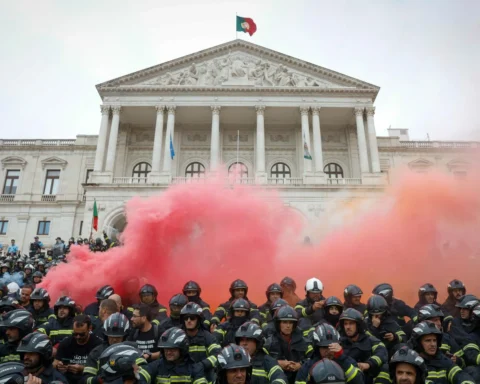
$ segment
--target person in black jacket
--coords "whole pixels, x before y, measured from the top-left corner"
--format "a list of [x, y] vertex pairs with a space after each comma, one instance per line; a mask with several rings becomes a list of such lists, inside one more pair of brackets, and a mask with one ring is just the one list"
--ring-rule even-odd
[[349, 284], [344, 290], [344, 308], [352, 308], [357, 310], [363, 315], [365, 315], [366, 308], [366, 304], [362, 303], [361, 300], [363, 293], [360, 287], [354, 284]]
[[446, 316], [445, 321], [447, 322], [452, 320], [452, 318], [459, 317], [460, 313], [459, 308], [456, 307], [456, 305], [462, 296], [466, 295], [466, 288], [463, 282], [457, 279], [453, 279], [448, 285], [447, 290], [448, 296], [444, 303], [440, 306], [442, 311]]
[[318, 278], [310, 278], [305, 285], [305, 290], [306, 298], [296, 304], [295, 309], [301, 322], [299, 323], [299, 327], [304, 330], [311, 328], [315, 324], [319, 323], [323, 319], [325, 314], [324, 310], [325, 298], [322, 293], [324, 289], [323, 284]]
[[219, 325], [215, 330], [213, 334], [218, 344], [223, 347], [231, 343], [235, 343], [235, 334], [238, 328], [244, 323], [251, 320], [251, 311], [249, 301], [240, 297], [232, 302], [229, 308], [229, 320]]
[[283, 297], [283, 290], [281, 286], [277, 283], [273, 283], [268, 286], [266, 292], [265, 292], [267, 300], [264, 304], [260, 305], [258, 309], [260, 316], [262, 325], [268, 322], [268, 317], [272, 304], [278, 299]]
[[275, 300], [270, 309], [267, 318], [267, 322], [263, 324], [262, 325], [263, 330], [265, 338], [268, 338], [272, 334], [274, 333], [276, 328], [275, 327], [274, 316], [276, 312], [279, 308], [288, 304], [286, 300], [280, 298], [280, 299]]
[[75, 316], [76, 304], [69, 296], [62, 296], [57, 301], [54, 306], [55, 317], [50, 318], [48, 322], [41, 325], [37, 328], [37, 331], [46, 334], [51, 339], [54, 349], [57, 349], [60, 342], [67, 337], [73, 335], [73, 320]]
[[18, 309], [9, 312], [2, 317], [2, 322], [0, 323], [0, 327], [5, 330], [6, 337], [6, 341], [4, 344], [0, 344], [0, 363], [16, 361], [20, 361], [20, 355], [17, 349], [22, 339], [33, 330], [34, 322], [32, 315], [27, 311], [23, 309]]
[[201, 299], [201, 287], [197, 282], [193, 281], [188, 281], [184, 286], [182, 291], [184, 295], [188, 297], [188, 302], [193, 302], [197, 304], [202, 308], [203, 312], [204, 322], [206, 326], [210, 327], [212, 315], [210, 309], [210, 305]]
[[310, 356], [313, 351], [313, 349], [308, 340], [303, 337], [303, 332], [297, 327], [298, 321], [298, 314], [291, 306], [282, 306], [275, 314], [274, 320], [275, 322], [275, 332], [265, 341], [265, 348], [271, 356], [275, 359], [286, 374], [290, 384], [294, 384], [296, 375], [301, 366]]
[[428, 283], [426, 283], [419, 288], [418, 295], [419, 300], [416, 304], [414, 308], [414, 309], [418, 311], [422, 306], [429, 304], [437, 304], [437, 299], [438, 293], [436, 289], [432, 284]]
[[67, 383], [67, 378], [55, 369], [54, 369], [52, 364], [53, 360], [53, 351], [52, 344], [46, 335], [38, 333], [31, 333], [22, 339], [17, 350], [22, 355], [22, 359], [27, 374], [30, 374], [42, 380], [42, 383], [50, 383], [56, 381]]
[[385, 372], [380, 379], [377, 379], [376, 383], [413, 384], [424, 384], [427, 376], [427, 367], [423, 358], [415, 351], [406, 346], [402, 346], [393, 356], [388, 367], [389, 373]]
[[230, 344], [222, 350], [218, 356], [219, 365], [217, 370], [218, 374], [216, 384], [251, 384], [252, 369], [251, 360], [249, 354], [243, 347], [234, 344]]
[[[158, 325], [158, 324], [167, 318], [167, 311], [166, 307], [161, 304], [157, 300], [158, 292], [155, 286], [150, 284], [146, 284], [141, 287], [139, 293], [141, 305], [142, 304], [148, 305], [150, 309], [152, 317], [152, 322]], [[133, 307], [129, 307], [127, 310], [133, 314], [134, 309]]]
[[36, 324], [42, 324], [46, 322], [51, 318], [54, 318], [53, 310], [49, 307], [50, 299], [48, 292], [43, 288], [36, 288], [30, 296], [30, 305], [27, 309], [29, 310], [32, 315], [34, 319]]
[[174, 327], [181, 327], [182, 323], [180, 317], [180, 313], [183, 307], [188, 303], [188, 299], [185, 295], [181, 294], [176, 294], [170, 299], [169, 304], [170, 312], [170, 316], [168, 317], [159, 324], [159, 330], [160, 334], [161, 334], [168, 329]]
[[394, 297], [394, 293], [393, 288], [390, 284], [386, 283], [381, 283], [374, 287], [371, 294], [378, 295], [384, 297], [389, 306], [389, 310], [390, 314], [396, 318], [396, 322], [403, 328], [406, 324], [405, 317], [408, 317], [413, 323], [417, 322], [417, 314], [415, 310], [409, 306], [403, 301]]
[[235, 335], [236, 344], [242, 347], [247, 351], [251, 358], [252, 369], [251, 384], [286, 384], [287, 378], [275, 359], [271, 357], [263, 351], [264, 339], [262, 329], [258, 324], [251, 322], [246, 322], [240, 326]]
[[86, 306], [83, 312], [86, 315], [88, 315], [92, 317], [98, 317], [100, 304], [102, 300], [108, 299], [111, 295], [115, 293], [113, 288], [109, 285], [105, 285], [101, 287], [100, 287], [96, 293], [96, 302], [94, 302]]

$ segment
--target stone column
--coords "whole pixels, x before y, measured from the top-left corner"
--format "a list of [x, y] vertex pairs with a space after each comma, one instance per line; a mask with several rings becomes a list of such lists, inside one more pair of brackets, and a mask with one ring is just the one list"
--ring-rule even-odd
[[322, 142], [320, 126], [320, 119], [319, 115], [320, 111], [320, 107], [312, 107], [312, 116], [313, 134], [314, 150], [315, 172], [318, 173], [323, 173], [324, 171], [323, 155], [322, 148]]
[[174, 143], [174, 133], [175, 115], [176, 105], [168, 105], [167, 108], [168, 114], [166, 132], [166, 137], [164, 149], [164, 156], [163, 171], [166, 173], [171, 174], [172, 169], [171, 168], [172, 161], [170, 147], [170, 142]]
[[153, 147], [152, 162], [152, 172], [150, 173], [157, 174], [160, 172], [161, 155], [163, 134], [164, 114], [165, 105], [158, 105], [154, 108], [156, 108], [157, 113], [155, 131]]
[[220, 112], [221, 106], [211, 106], [212, 114], [211, 140], [211, 148], [210, 167], [210, 171], [216, 171], [219, 163], [220, 155], [219, 157], [220, 151]]
[[114, 169], [116, 152], [120, 117], [121, 106], [112, 106], [112, 111], [113, 115], [108, 146], [107, 158], [106, 162], [105, 171], [113, 173]]
[[361, 173], [368, 173], [369, 171], [368, 161], [368, 157], [363, 119], [363, 112], [364, 108], [355, 108], [354, 111], [356, 117], [357, 137], [359, 153], [360, 167]]
[[[306, 143], [308, 147], [308, 151], [311, 155], [311, 147], [309, 127], [309, 107], [303, 106], [300, 108], [301, 116], [302, 138], [302, 147], [304, 150], [304, 156], [306, 150], [305, 145]], [[312, 160], [306, 159], [304, 157], [304, 173], [311, 173], [312, 169]]]
[[370, 149], [372, 173], [381, 173], [377, 141], [374, 119], [375, 107], [366, 107], [367, 118], [368, 140]]
[[110, 105], [100, 105], [102, 115], [99, 135], [97, 141], [97, 145], [95, 157], [94, 170], [96, 172], [102, 172], [103, 168], [105, 149], [107, 137], [108, 128], [108, 124], [110, 109]]
[[266, 183], [267, 179], [267, 175], [265, 169], [265, 139], [264, 116], [265, 106], [261, 105], [255, 107], [257, 116], [256, 139], [256, 179], [257, 183]]

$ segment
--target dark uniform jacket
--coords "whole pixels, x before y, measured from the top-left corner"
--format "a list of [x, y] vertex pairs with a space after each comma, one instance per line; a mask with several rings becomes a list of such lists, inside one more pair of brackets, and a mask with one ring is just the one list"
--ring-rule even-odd
[[15, 343], [6, 342], [5, 344], [0, 344], [0, 363], [13, 362], [20, 362], [20, 354], [16, 352], [17, 346], [18, 348], [19, 343], [15, 342]]
[[474, 384], [473, 379], [458, 366], [442, 353], [438, 352], [434, 357], [424, 359], [427, 366], [428, 372], [427, 380], [430, 380], [436, 384]]
[[[314, 301], [309, 299], [310, 298], [306, 298], [296, 304], [295, 309], [297, 312], [300, 320], [299, 323], [299, 327], [303, 329], [308, 329], [315, 324], [320, 322], [324, 317], [325, 313], [323, 308], [314, 311], [313, 308]], [[326, 300], [322, 295], [319, 301]]]
[[[387, 349], [389, 353], [389, 357], [391, 357], [395, 351], [394, 352], [394, 347], [399, 344], [407, 341], [406, 336], [398, 324], [393, 316], [388, 316], [382, 320], [378, 328], [374, 327], [370, 318], [366, 318], [367, 330], [367, 334], [381, 340]], [[383, 337], [388, 333], [392, 333], [395, 338], [393, 341], [388, 341]]]
[[46, 334], [50, 338], [54, 346], [59, 343], [64, 339], [69, 336], [73, 335], [73, 317], [68, 317], [64, 319], [58, 319], [56, 317], [48, 319], [50, 320], [43, 324], [38, 327], [37, 331]]
[[[166, 307], [165, 307], [156, 300], [152, 303], [147, 305], [150, 307], [153, 321], [151, 322], [153, 323], [160, 324], [162, 321], [167, 319], [167, 311]], [[126, 310], [133, 314], [134, 310], [134, 308], [129, 306]], [[128, 317], [131, 318], [131, 315]]]
[[48, 384], [52, 382], [57, 381], [63, 383], [68, 383], [68, 382], [64, 375], [55, 369], [54, 368], [52, 364], [50, 364], [43, 370], [41, 374], [37, 375], [34, 376], [36, 376], [42, 380], [42, 384]]
[[140, 383], [145, 384], [174, 384], [207, 384], [203, 366], [201, 363], [194, 363], [187, 354], [181, 362], [170, 362], [162, 358], [151, 363], [144, 367], [139, 371], [140, 377]]
[[214, 336], [209, 332], [204, 329], [200, 328], [195, 336], [189, 336], [187, 333], [187, 337], [189, 341], [189, 355], [192, 360], [196, 363], [201, 362], [206, 370], [212, 369], [216, 366], [217, 362], [217, 357], [216, 357], [221, 350], [221, 346], [217, 342]]
[[35, 322], [35, 324], [41, 324], [45, 323], [51, 318], [55, 318], [54, 312], [52, 308], [42, 309], [38, 312], [34, 309], [33, 305], [31, 305], [26, 308], [32, 315]]
[[287, 378], [280, 366], [278, 364], [276, 360], [267, 354], [262, 350], [256, 352], [251, 361], [252, 367], [252, 372], [251, 379], [250, 383], [255, 384], [287, 384]]
[[[211, 324], [220, 324], [224, 318], [228, 320], [227, 316], [228, 316], [229, 312], [231, 303], [236, 299], [232, 298], [227, 301], [221, 304], [216, 310], [211, 319]], [[260, 316], [257, 305], [252, 302], [246, 297], [244, 299], [248, 301], [250, 305], [250, 320], [260, 325], [261, 321]]]

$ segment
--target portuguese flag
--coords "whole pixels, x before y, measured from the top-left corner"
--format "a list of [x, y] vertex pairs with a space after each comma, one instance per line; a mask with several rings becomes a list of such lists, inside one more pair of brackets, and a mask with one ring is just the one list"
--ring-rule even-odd
[[243, 32], [247, 33], [251, 36], [256, 32], [257, 28], [255, 23], [252, 18], [248, 18], [237, 16], [236, 19], [236, 31], [239, 32]]
[[96, 200], [94, 200], [93, 213], [93, 221], [92, 226], [95, 231], [98, 231], [98, 211], [97, 207]]

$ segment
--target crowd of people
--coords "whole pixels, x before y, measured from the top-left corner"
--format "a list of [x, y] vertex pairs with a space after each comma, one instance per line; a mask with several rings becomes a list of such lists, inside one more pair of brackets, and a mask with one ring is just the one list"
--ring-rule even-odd
[[52, 303], [47, 290], [37, 286], [55, 263], [64, 262], [65, 253], [52, 255], [50, 260], [36, 253], [25, 260], [17, 254], [2, 256], [1, 274], [22, 273], [22, 284], [0, 286], [0, 336], [0, 383], [47, 383], [100, 384], [105, 382], [154, 384], [204, 384], [216, 382], [220, 384], [259, 384], [386, 383], [415, 384], [419, 383], [458, 384], [480, 383], [480, 301], [466, 289], [461, 280], [452, 280], [448, 286], [448, 298], [441, 304], [437, 302], [438, 292], [432, 284], [426, 283], [418, 289], [418, 302], [413, 308], [395, 296], [393, 287], [387, 283], [376, 285], [364, 303], [362, 289], [353, 283], [345, 287], [343, 298], [325, 296], [322, 281], [314, 277], [306, 281], [304, 299], [297, 297], [295, 281], [289, 277], [266, 287], [264, 304], [258, 305], [249, 300], [247, 283], [239, 279], [232, 282], [224, 302], [214, 312], [202, 298], [200, 285], [193, 281], [186, 282], [165, 306], [157, 301], [158, 292], [155, 286], [146, 283], [139, 289], [137, 302], [125, 308], [120, 297], [110, 285], [100, 286], [90, 305], [83, 308], [76, 303], [74, 297], [62, 296]]

